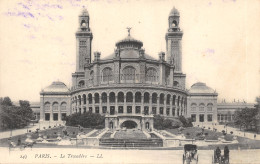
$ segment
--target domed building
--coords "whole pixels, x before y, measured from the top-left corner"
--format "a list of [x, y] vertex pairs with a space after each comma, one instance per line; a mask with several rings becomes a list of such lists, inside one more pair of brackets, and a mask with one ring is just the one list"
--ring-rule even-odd
[[191, 117], [192, 121], [195, 124], [201, 124], [206, 123], [204, 124], [211, 123], [216, 123], [217, 119], [217, 98], [218, 94], [212, 88], [208, 87], [205, 83], [199, 82], [194, 84], [193, 84], [188, 92], [188, 98], [187, 108], [189, 109], [187, 113], [187, 117]]
[[[132, 127], [139, 129], [153, 129], [153, 120], [154, 114], [158, 114], [168, 118], [172, 118], [180, 116], [191, 117], [194, 124], [201, 123], [213, 123], [217, 121], [217, 98], [218, 94], [204, 83], [195, 83], [187, 92], [185, 85], [186, 76], [182, 71], [182, 39], [183, 33], [179, 27], [180, 19], [180, 12], [174, 7], [168, 17], [168, 29], [165, 36], [166, 42], [166, 52], [160, 52], [157, 59], [146, 53], [143, 46], [143, 42], [134, 38], [131, 34], [131, 28], [128, 28], [128, 35], [123, 39], [115, 43], [115, 51], [103, 58], [100, 51], [92, 53], [92, 43], [93, 35], [91, 31], [89, 22], [90, 18], [88, 11], [84, 8], [78, 18], [79, 22], [79, 27], [76, 33], [76, 70], [72, 75], [72, 87], [69, 89], [63, 82], [55, 82], [41, 91], [40, 112], [40, 122], [55, 123], [65, 123], [64, 118], [73, 113], [80, 113], [89, 112], [98, 113], [105, 116], [105, 128], [117, 129]], [[94, 59], [91, 58], [94, 53]]]
[[67, 86], [62, 82], [56, 81], [58, 82], [54, 82], [49, 86], [44, 89], [40, 92], [40, 122], [51, 122], [57, 124], [62, 124], [65, 122], [63, 122], [65, 117], [71, 114], [70, 106], [71, 102], [71, 93]]
[[76, 33], [76, 71], [72, 75], [72, 86], [70, 90], [62, 82], [55, 82], [41, 92], [41, 122], [52, 121], [62, 121], [63, 116], [73, 113], [81, 113], [88, 112], [99, 113], [106, 116], [105, 127], [115, 129], [134, 125], [137, 129], [153, 129], [153, 114], [159, 114], [169, 118], [187, 114], [187, 93], [185, 87], [185, 83], [186, 75], [182, 73], [182, 56], [181, 43], [183, 34], [179, 26], [179, 14], [178, 10], [174, 8], [170, 13], [168, 18], [169, 26], [165, 37], [167, 46], [166, 52], [160, 52], [157, 59], [146, 53], [143, 47], [143, 42], [131, 37], [130, 28], [128, 28], [128, 35], [123, 39], [119, 41], [115, 44], [116, 48], [114, 52], [103, 59], [100, 52], [94, 52], [94, 60], [92, 60], [92, 43], [93, 35], [91, 31], [89, 21], [90, 17], [88, 12], [85, 8], [79, 16], [79, 27]]

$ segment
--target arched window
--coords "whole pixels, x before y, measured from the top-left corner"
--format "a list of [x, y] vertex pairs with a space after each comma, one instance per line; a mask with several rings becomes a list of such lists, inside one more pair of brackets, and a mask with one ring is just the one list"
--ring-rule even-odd
[[145, 92], [144, 95], [144, 103], [149, 103], [150, 96], [148, 92]]
[[171, 26], [173, 27], [177, 27], [178, 25], [177, 21], [175, 20], [174, 19]]
[[113, 78], [112, 69], [108, 67], [106, 68], [104, 68], [102, 72], [102, 81], [105, 82], [113, 81]]
[[157, 96], [158, 98], [157, 93], [153, 93], [152, 96], [152, 102], [153, 104], [157, 104]]
[[83, 94], [83, 104], [86, 104], [86, 96], [87, 95]]
[[78, 97], [79, 101], [79, 105], [81, 105], [81, 96], [79, 95]]
[[128, 66], [124, 68], [122, 72], [122, 79], [125, 80], [135, 80], [135, 68], [131, 66]]
[[177, 105], [178, 107], [180, 104], [180, 96], [178, 96]]
[[97, 93], [96, 92], [94, 96], [95, 100], [95, 103], [99, 103], [99, 94]]
[[84, 80], [80, 80], [82, 81], [79, 81], [78, 85], [79, 87], [83, 87], [85, 84]]
[[109, 102], [111, 103], [115, 103], [115, 93], [113, 92], [112, 91], [109, 95]]
[[92, 93], [88, 94], [88, 98], [89, 104], [92, 104], [92, 94], [90, 94]]
[[162, 92], [160, 95], [160, 104], [164, 104], [164, 94]]
[[213, 109], [213, 104], [212, 103], [208, 103], [207, 106], [207, 111], [212, 111]]
[[124, 102], [124, 93], [123, 92], [119, 92], [118, 95], [118, 102]]
[[44, 110], [48, 111], [49, 109], [50, 111], [50, 104], [51, 103], [47, 102], [44, 104]]
[[179, 86], [179, 83], [176, 81], [174, 81], [174, 86]]
[[199, 106], [199, 111], [204, 111], [205, 104], [204, 103], [200, 103]]
[[141, 101], [141, 93], [140, 92], [136, 92], [135, 95], [135, 101], [136, 103], [140, 103]]
[[104, 91], [101, 96], [102, 102], [102, 103], [106, 103], [107, 101], [107, 95]]
[[58, 103], [56, 102], [54, 102], [52, 106], [52, 110], [54, 111], [58, 111]]
[[66, 111], [67, 102], [66, 104], [66, 102], [62, 102], [61, 105], [61, 111]]
[[94, 73], [93, 69], [90, 73], [89, 82], [90, 84], [94, 84]]
[[149, 68], [146, 73], [146, 81], [152, 82], [156, 82], [158, 79], [157, 72], [155, 68]]
[[126, 102], [133, 102], [133, 96], [132, 92], [127, 92], [126, 97]]
[[191, 105], [191, 109], [192, 111], [196, 111], [197, 104], [196, 103], [192, 103]]

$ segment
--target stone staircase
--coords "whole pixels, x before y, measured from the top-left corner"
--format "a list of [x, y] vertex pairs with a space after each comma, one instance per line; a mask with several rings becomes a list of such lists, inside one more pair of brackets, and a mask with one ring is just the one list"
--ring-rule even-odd
[[105, 138], [101, 138], [99, 141], [99, 146], [110, 147], [161, 147], [163, 146], [163, 142], [162, 139], [121, 139]]

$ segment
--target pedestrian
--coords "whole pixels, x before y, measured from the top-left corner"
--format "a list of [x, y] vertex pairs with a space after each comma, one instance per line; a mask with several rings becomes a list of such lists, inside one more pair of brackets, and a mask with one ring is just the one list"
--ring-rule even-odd
[[256, 134], [254, 134], [254, 139], [256, 139]]
[[228, 146], [225, 146], [224, 149], [224, 154], [225, 160], [228, 159], [229, 159], [229, 151]]
[[216, 150], [216, 155], [219, 162], [221, 155], [221, 151], [219, 147], [218, 146]]
[[18, 146], [21, 145], [21, 140], [19, 136], [17, 144]]

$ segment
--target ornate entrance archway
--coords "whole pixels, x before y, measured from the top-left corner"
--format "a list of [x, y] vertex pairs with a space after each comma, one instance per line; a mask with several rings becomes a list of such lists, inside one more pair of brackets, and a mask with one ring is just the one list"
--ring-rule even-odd
[[131, 120], [128, 120], [126, 121], [121, 124], [121, 128], [125, 128], [124, 127], [128, 129], [138, 128], [137, 127], [137, 123], [136, 122]]

